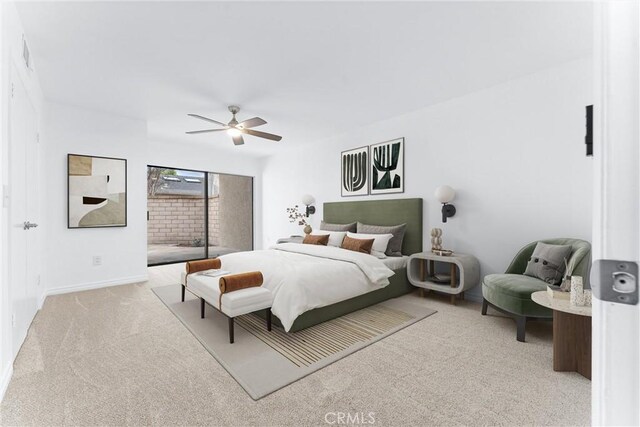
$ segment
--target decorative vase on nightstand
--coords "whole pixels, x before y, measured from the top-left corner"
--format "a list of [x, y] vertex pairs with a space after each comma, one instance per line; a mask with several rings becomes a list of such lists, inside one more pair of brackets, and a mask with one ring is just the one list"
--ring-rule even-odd
[[310, 234], [312, 231], [312, 227], [308, 224], [306, 224], [303, 230], [305, 234]]
[[441, 250], [442, 250], [442, 230], [439, 228], [432, 228], [430, 233], [431, 237], [431, 242], [432, 246], [431, 251], [435, 253], [436, 251]]

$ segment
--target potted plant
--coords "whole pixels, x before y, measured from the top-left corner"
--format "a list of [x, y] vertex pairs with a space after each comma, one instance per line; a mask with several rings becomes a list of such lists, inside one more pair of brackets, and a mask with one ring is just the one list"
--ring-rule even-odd
[[303, 230], [305, 234], [309, 234], [312, 232], [312, 228], [308, 222], [307, 223], [307, 218], [305, 214], [299, 211], [299, 204], [294, 206], [286, 209], [288, 216], [290, 224], [296, 222], [301, 226], [305, 226]]

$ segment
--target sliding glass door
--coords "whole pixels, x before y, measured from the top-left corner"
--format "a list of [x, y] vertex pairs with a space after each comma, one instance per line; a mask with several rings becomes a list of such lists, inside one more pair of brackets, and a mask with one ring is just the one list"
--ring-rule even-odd
[[249, 177], [157, 166], [147, 166], [147, 197], [148, 259], [149, 266], [216, 257], [228, 253], [253, 249], [253, 179]]

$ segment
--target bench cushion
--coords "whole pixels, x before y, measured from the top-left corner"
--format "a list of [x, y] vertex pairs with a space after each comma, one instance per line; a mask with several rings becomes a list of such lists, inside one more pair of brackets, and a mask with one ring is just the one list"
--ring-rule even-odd
[[271, 307], [272, 303], [272, 295], [271, 291], [263, 287], [253, 287], [239, 290], [223, 294], [221, 302], [222, 308], [218, 307], [220, 294], [219, 287], [219, 277], [210, 277], [199, 275], [195, 275], [188, 278], [188, 289], [198, 296], [204, 299], [211, 305], [230, 317], [234, 317]]

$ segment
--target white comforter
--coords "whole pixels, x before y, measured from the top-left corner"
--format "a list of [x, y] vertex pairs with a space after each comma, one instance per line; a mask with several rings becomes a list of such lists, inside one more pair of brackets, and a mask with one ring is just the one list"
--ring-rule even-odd
[[296, 318], [303, 313], [312, 309], [329, 305], [387, 286], [394, 272], [373, 256], [335, 247], [289, 243], [277, 245], [268, 250], [232, 253], [221, 257], [223, 268], [232, 272], [251, 271], [262, 271], [264, 278], [264, 286], [272, 291], [274, 298], [271, 310], [281, 321], [286, 331], [290, 329]]

